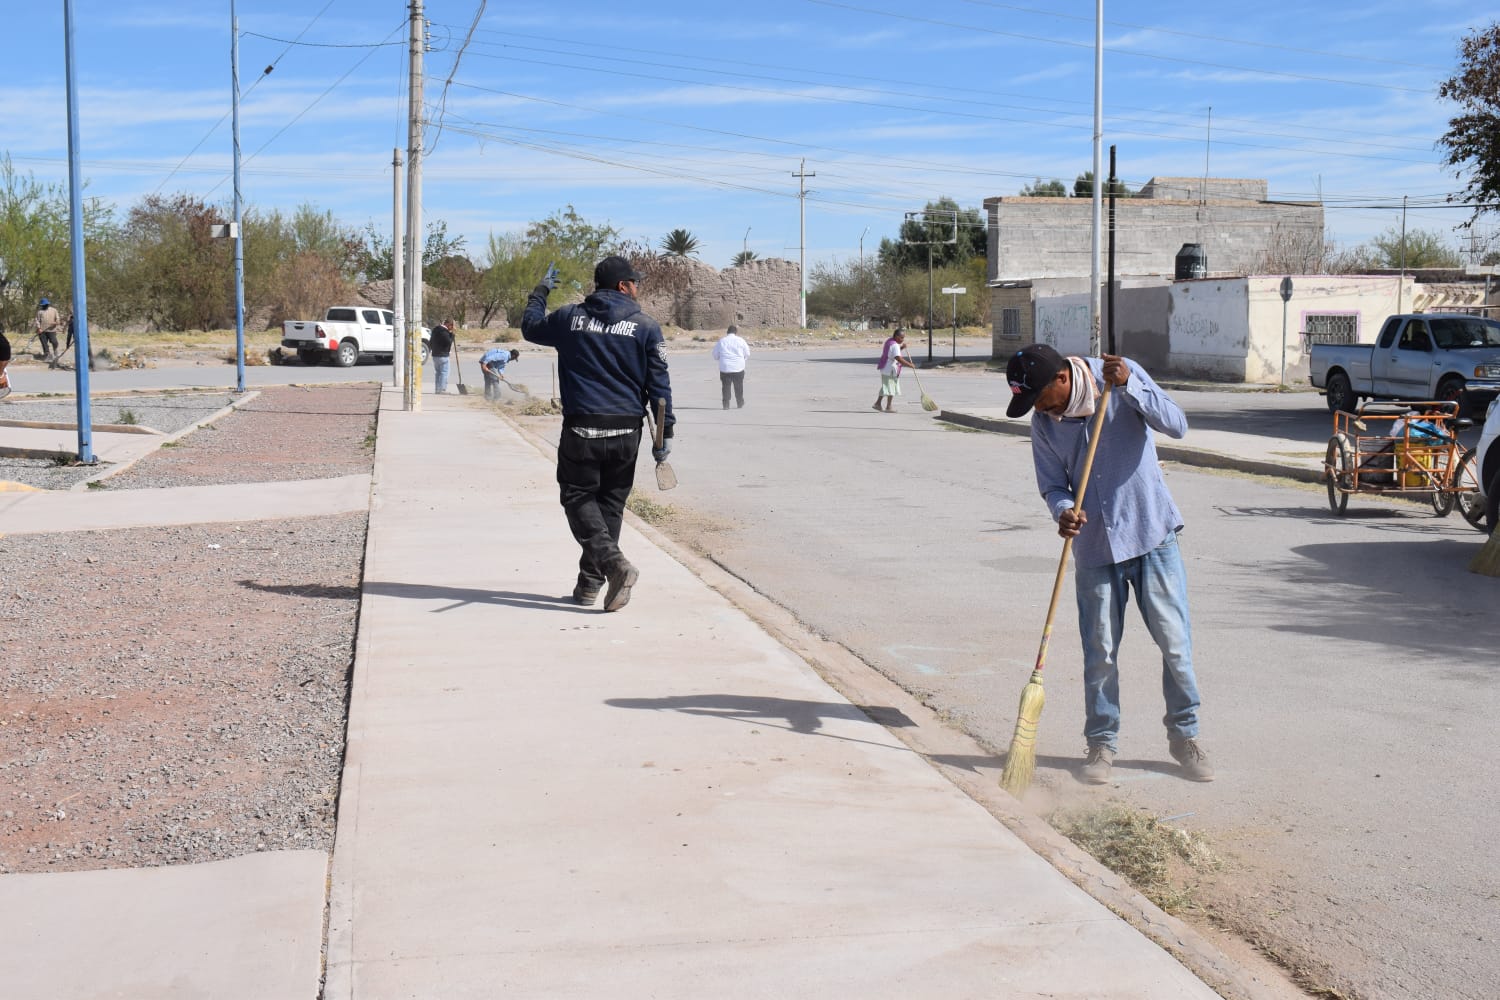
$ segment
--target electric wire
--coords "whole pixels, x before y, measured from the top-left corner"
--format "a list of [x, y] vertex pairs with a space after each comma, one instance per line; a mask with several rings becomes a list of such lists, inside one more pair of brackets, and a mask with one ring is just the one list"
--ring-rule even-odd
[[[1432, 93], [1432, 89], [1403, 87], [1394, 85], [1254, 68], [1140, 51], [1116, 47], [1109, 50], [1115, 54], [1253, 74], [1255, 75], [1428, 95]], [[832, 0], [803, 0], [808, 3], [860, 13], [937, 26], [962, 31], [978, 32], [1067, 47], [1093, 49], [1095, 43], [1046, 37], [899, 13]]]
[[447, 96], [464, 54], [473, 39], [474, 34], [486, 9], [487, 0], [480, 0], [473, 19], [463, 41], [454, 57], [453, 62], [440, 94], [436, 119], [434, 124], [435, 132], [430, 142], [424, 141], [424, 147], [428, 153], [435, 151], [438, 141], [442, 136], [443, 122], [446, 111]]
[[[240, 95], [241, 99], [249, 95], [272, 72], [282, 59], [291, 49], [296, 40], [300, 40], [318, 21], [335, 0], [327, 0], [323, 7], [307, 24], [292, 43], [288, 43], [279, 55], [272, 61], [255, 81]], [[152, 195], [159, 193], [161, 189], [217, 130], [232, 115], [232, 107], [203, 136], [195, 145], [155, 188]]]

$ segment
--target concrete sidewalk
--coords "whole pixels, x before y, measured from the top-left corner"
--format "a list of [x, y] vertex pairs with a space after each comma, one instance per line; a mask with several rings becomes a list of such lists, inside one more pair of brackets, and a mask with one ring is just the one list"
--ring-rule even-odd
[[1066, 996], [1163, 998], [1216, 996], [1177, 961], [1072, 883], [883, 726], [910, 724], [898, 709], [853, 706], [796, 655], [628, 524], [621, 543], [642, 574], [629, 607], [610, 615], [569, 602], [578, 555], [556, 500], [552, 462], [519, 433], [469, 400], [429, 398], [420, 417], [399, 412], [397, 395], [384, 396], [332, 887], [325, 996], [337, 1000], [415, 997]]

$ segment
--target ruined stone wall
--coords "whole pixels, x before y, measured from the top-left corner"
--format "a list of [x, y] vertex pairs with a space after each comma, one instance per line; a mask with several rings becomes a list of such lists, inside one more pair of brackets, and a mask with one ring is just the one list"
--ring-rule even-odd
[[648, 280], [642, 287], [642, 305], [645, 311], [663, 323], [691, 330], [713, 330], [735, 324], [744, 330], [765, 327], [797, 327], [800, 323], [800, 272], [797, 263], [777, 258], [768, 258], [721, 270], [696, 262], [687, 262], [687, 279], [679, 289], [653, 291]]

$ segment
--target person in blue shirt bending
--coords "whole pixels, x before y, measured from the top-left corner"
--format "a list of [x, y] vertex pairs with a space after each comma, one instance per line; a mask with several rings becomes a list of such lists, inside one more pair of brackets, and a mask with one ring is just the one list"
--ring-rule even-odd
[[[1035, 408], [1031, 421], [1032, 454], [1038, 486], [1063, 538], [1072, 538], [1080, 635], [1083, 645], [1087, 756], [1079, 777], [1092, 785], [1109, 783], [1120, 724], [1118, 654], [1129, 595], [1134, 590], [1146, 627], [1161, 651], [1169, 751], [1189, 780], [1211, 781], [1215, 773], [1198, 741], [1200, 699], [1193, 667], [1186, 576], [1176, 540], [1184, 522], [1166, 486], [1155, 448], [1155, 432], [1182, 439], [1188, 429], [1184, 412], [1137, 363], [1119, 356], [1065, 358], [1047, 344], [1025, 346], [1007, 363], [1012, 399], [1006, 414], [1015, 419]], [[1112, 385], [1082, 511], [1074, 503], [1093, 421], [1106, 382]]]
[[518, 359], [521, 351], [514, 349], [490, 348], [479, 360], [484, 379], [484, 395], [486, 400], [499, 400], [501, 396], [499, 385], [504, 379], [504, 370], [509, 363]]

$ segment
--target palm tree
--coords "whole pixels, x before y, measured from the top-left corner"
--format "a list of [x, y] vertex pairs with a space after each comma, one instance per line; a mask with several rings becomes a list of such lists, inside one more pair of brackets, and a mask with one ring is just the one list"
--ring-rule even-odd
[[734, 255], [732, 259], [732, 266], [738, 267], [759, 259], [757, 254], [753, 251], [745, 250]]
[[677, 228], [668, 233], [661, 241], [659, 245], [665, 256], [683, 258], [696, 255], [702, 242], [685, 229]]

